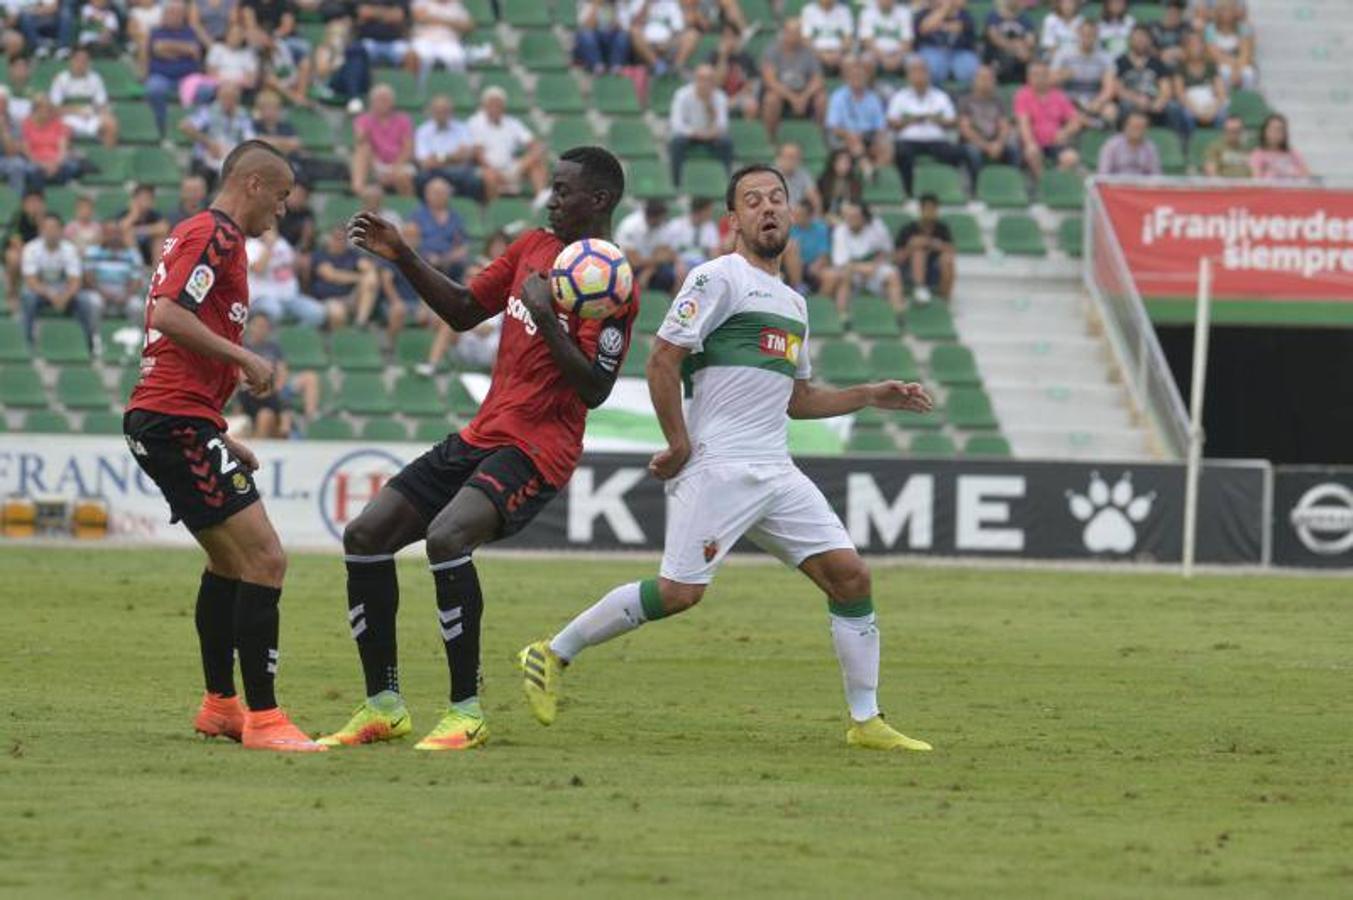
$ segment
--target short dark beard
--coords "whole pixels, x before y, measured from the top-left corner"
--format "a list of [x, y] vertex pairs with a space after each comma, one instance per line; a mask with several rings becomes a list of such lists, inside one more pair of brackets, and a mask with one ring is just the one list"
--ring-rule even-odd
[[759, 257], [765, 260], [773, 260], [779, 258], [785, 251], [788, 241], [787, 237], [770, 245], [763, 244], [759, 240], [755, 241], [748, 241], [749, 248]]

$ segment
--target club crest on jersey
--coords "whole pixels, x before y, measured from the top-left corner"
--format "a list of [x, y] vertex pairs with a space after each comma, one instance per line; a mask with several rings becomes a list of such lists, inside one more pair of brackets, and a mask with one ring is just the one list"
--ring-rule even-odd
[[236, 472], [232, 477], [232, 485], [235, 491], [240, 494], [246, 493], [249, 489], [249, 482], [246, 476], [240, 472]]
[[184, 291], [197, 302], [202, 302], [214, 284], [216, 276], [213, 270], [208, 265], [198, 265], [192, 271], [185, 285]]
[[719, 551], [719, 545], [716, 539], [708, 539], [703, 542], [703, 557], [706, 563], [713, 562]]
[[685, 327], [690, 326], [698, 316], [699, 306], [695, 299], [690, 297], [686, 297], [678, 300], [673, 308], [673, 315], [677, 323]]
[[781, 329], [768, 327], [761, 330], [759, 345], [760, 352], [764, 355], [787, 360], [792, 363], [796, 363], [803, 340], [798, 336]]

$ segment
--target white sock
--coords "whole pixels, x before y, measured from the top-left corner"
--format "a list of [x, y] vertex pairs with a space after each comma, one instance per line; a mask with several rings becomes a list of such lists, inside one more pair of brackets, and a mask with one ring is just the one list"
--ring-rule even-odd
[[853, 618], [829, 615], [834, 646], [842, 672], [846, 698], [852, 720], [862, 722], [880, 714], [877, 699], [880, 657], [880, 636], [875, 624], [875, 615], [871, 612], [864, 617]]
[[570, 660], [587, 647], [599, 644], [635, 629], [647, 621], [642, 604], [640, 582], [632, 582], [615, 588], [589, 608], [577, 616], [550, 641], [550, 649], [565, 661]]

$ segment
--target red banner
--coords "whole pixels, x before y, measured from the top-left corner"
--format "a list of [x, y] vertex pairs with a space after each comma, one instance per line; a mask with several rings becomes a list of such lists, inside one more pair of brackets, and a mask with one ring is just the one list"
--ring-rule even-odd
[[1196, 293], [1199, 259], [1205, 255], [1213, 258], [1213, 293], [1216, 298], [1287, 300], [1353, 300], [1353, 191], [1280, 187], [1182, 185], [1178, 188], [1101, 183], [1097, 188], [1140, 293], [1145, 297], [1191, 296]]

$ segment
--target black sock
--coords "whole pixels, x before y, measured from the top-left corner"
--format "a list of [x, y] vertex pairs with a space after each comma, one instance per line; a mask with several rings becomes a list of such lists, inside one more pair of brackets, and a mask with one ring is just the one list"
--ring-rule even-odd
[[195, 622], [199, 641], [206, 691], [226, 697], [234, 696], [234, 605], [240, 582], [235, 579], [228, 579], [209, 571], [203, 570], [195, 610]]
[[450, 672], [450, 701], [456, 703], [477, 696], [479, 687], [480, 646], [480, 629], [483, 607], [483, 600], [476, 569], [468, 556], [448, 563], [434, 563], [432, 567], [435, 584], [439, 623]]
[[278, 664], [279, 604], [281, 589], [241, 581], [239, 585], [235, 607], [235, 641], [238, 652], [246, 702], [250, 711], [268, 710], [277, 706], [274, 690], [274, 682]]
[[362, 664], [368, 698], [384, 691], [399, 692], [396, 619], [399, 601], [399, 589], [393, 557], [378, 558], [346, 556], [345, 560], [347, 571], [348, 618]]

